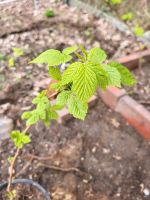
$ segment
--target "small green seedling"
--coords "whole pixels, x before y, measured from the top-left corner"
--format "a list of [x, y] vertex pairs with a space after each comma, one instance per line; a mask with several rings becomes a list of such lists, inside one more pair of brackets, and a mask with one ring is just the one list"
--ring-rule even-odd
[[11, 56], [9, 56], [7, 57], [8, 65], [9, 68], [14, 67], [15, 63], [14, 58]]
[[6, 195], [9, 200], [16, 200], [17, 191], [14, 189], [13, 190], [7, 193], [7, 195]]
[[28, 135], [27, 136], [25, 132], [21, 132], [17, 130], [15, 130], [11, 132], [11, 138], [14, 143], [16, 147], [20, 149], [23, 148], [24, 145], [30, 143], [31, 141], [31, 140]]
[[[127, 68], [120, 64], [116, 62], [105, 62], [107, 57], [106, 53], [102, 49], [98, 48], [94, 48], [89, 51], [87, 51], [80, 45], [81, 55], [75, 51], [79, 48], [77, 46], [73, 46], [65, 49], [61, 52], [57, 50], [51, 49], [44, 52], [32, 61], [32, 63], [47, 63], [48, 65], [50, 77], [58, 81], [51, 87], [55, 88], [58, 94], [57, 98], [56, 105], [64, 107], [67, 106], [70, 113], [75, 117], [83, 120], [85, 118], [88, 108], [87, 102], [96, 91], [97, 87], [99, 87], [105, 90], [108, 86], [112, 86], [121, 87], [121, 85], [133, 85], [135, 82], [135, 80]], [[39, 120], [42, 120], [47, 123], [47, 121], [52, 117], [45, 113], [47, 112], [48, 109], [48, 113], [52, 112], [56, 118], [56, 110], [52, 110], [49, 104], [44, 92], [42, 92], [32, 103], [37, 104], [37, 108], [33, 111], [27, 112], [22, 116], [23, 119], [27, 119], [27, 126], [33, 124]], [[78, 59], [78, 61], [71, 63], [66, 70], [62, 73], [57, 66], [70, 61], [74, 58], [70, 54], [74, 52]], [[41, 104], [45, 101], [44, 105]]]
[[108, 2], [114, 5], [120, 4], [124, 1], [122, 0], [108, 0]]
[[15, 66], [15, 59], [24, 55], [24, 51], [20, 48], [17, 48], [16, 47], [12, 48], [12, 50], [14, 55], [12, 56], [10, 55], [6, 56], [6, 59], [8, 63], [8, 67], [10, 68]]
[[144, 35], [144, 30], [139, 24], [136, 24], [135, 28], [134, 26], [134, 34], [139, 37], [140, 37]]
[[[15, 130], [11, 132], [11, 138], [17, 150], [14, 156], [9, 159], [10, 166], [7, 191], [11, 195], [11, 184], [13, 177], [13, 173], [14, 165], [21, 149], [27, 144], [31, 142], [30, 138], [27, 134], [29, 128], [33, 125], [42, 120], [46, 126], [50, 125], [51, 121], [57, 119], [58, 115], [57, 111], [67, 107], [70, 114], [79, 119], [84, 120], [87, 114], [88, 110], [88, 101], [94, 94], [98, 88], [106, 90], [108, 86], [114, 86], [119, 88], [123, 85], [131, 86], [135, 84], [136, 82], [133, 76], [127, 68], [117, 62], [111, 61], [106, 60], [107, 56], [104, 50], [96, 47], [86, 51], [82, 45], [65, 48], [63, 51], [52, 49], [46, 50], [33, 60], [29, 63], [42, 64], [47, 64], [49, 76], [56, 82], [51, 85], [51, 88], [54, 93], [56, 97], [56, 102], [55, 104], [51, 102], [51, 98], [47, 94], [47, 89], [41, 92], [33, 99], [34, 109], [23, 113], [21, 118], [26, 121], [26, 127], [23, 131]], [[60, 66], [66, 62], [68, 66], [62, 73]]]
[[4, 60], [5, 58], [5, 56], [4, 55], [0, 53], [0, 61]]
[[134, 16], [133, 12], [126, 12], [128, 13], [124, 14], [121, 16], [122, 20], [126, 21], [130, 21], [133, 20]]
[[13, 52], [16, 57], [19, 57], [24, 55], [24, 51], [20, 48], [18, 48], [14, 47], [13, 49], [12, 47]]
[[48, 18], [54, 17], [55, 15], [54, 11], [50, 9], [49, 9], [45, 11], [45, 16]]

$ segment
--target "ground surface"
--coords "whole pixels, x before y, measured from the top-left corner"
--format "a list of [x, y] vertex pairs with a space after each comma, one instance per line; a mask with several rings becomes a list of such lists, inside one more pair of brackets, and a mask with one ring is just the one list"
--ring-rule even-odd
[[[47, 67], [42, 65], [30, 65], [29, 61], [39, 53], [49, 48], [62, 49], [67, 46], [79, 43], [82, 43], [88, 49], [94, 46], [99, 46], [106, 50], [109, 58], [114, 57], [119, 57], [130, 53], [137, 50], [138, 47], [134, 39], [118, 32], [109, 24], [100, 19], [95, 19], [84, 12], [80, 12], [74, 8], [70, 8], [60, 3], [52, 3], [47, 7], [49, 1], [44, 0], [40, 7], [38, 10], [33, 9], [32, 1], [24, 1], [11, 4], [8, 6], [1, 6], [0, 8], [1, 18], [0, 23], [3, 28], [1, 32], [0, 45], [0, 53], [4, 55], [5, 59], [0, 62], [0, 111], [1, 115], [6, 115], [12, 118], [16, 124], [17, 114], [20, 115], [19, 110], [23, 111], [31, 108], [31, 104], [30, 103], [32, 98], [36, 95], [39, 90], [44, 89], [48, 83], [44, 78], [48, 78]], [[54, 18], [48, 19], [44, 16], [45, 9], [51, 7], [52, 7], [56, 15]], [[20, 47], [24, 52], [24, 56], [17, 58], [13, 55], [12, 48], [15, 47]], [[7, 56], [12, 56], [15, 61], [15, 67], [8, 67], [8, 63], [6, 60]]]
[[[149, 143], [143, 140], [121, 117], [110, 110], [100, 100], [96, 107], [90, 110], [85, 122], [74, 120], [69, 121], [62, 125], [54, 122], [50, 128], [45, 128], [41, 123], [30, 130], [33, 141], [32, 144], [26, 146], [18, 160], [18, 164], [16, 169], [17, 177], [32, 178], [42, 184], [52, 194], [53, 200], [139, 200], [150, 199], [150, 196], [145, 197], [144, 193], [146, 189], [150, 190], [150, 175], [149, 171], [150, 161], [149, 155], [150, 151]], [[11, 54], [15, 59], [15, 67], [9, 68], [6, 60], [0, 61], [0, 115], [13, 118], [15, 128], [22, 128], [20, 117], [22, 112], [31, 108], [31, 99], [36, 95], [38, 91], [45, 88], [49, 82], [46, 66], [37, 65], [33, 66], [28, 64], [31, 59], [40, 52], [48, 48], [54, 48], [61, 49], [66, 46], [78, 43], [83, 43], [87, 49], [93, 46], [99, 46], [103, 48], [107, 51], [109, 58], [123, 56], [139, 49], [133, 39], [118, 32], [101, 19], [95, 19], [84, 12], [80, 12], [73, 8], [68, 7], [59, 3], [52, 3], [47, 7], [49, 1], [43, 0], [40, 9], [33, 12], [33, 7], [30, 1], [25, 1], [0, 8], [0, 26], [4, 28], [0, 32], [0, 51], [5, 57]], [[14, 151], [11, 141], [6, 140], [0, 143], [0, 181], [6, 180], [8, 164], [6, 160], [9, 155], [13, 155]], [[54, 18], [48, 19], [43, 15], [45, 8], [53, 7], [56, 14]], [[20, 58], [16, 58], [13, 54], [12, 47], [19, 47], [23, 49], [26, 54]], [[31, 166], [29, 160], [33, 160]]]
[[[109, 7], [105, 2], [107, 1], [103, 0], [79, 0], [87, 3], [88, 3], [94, 7], [98, 8], [96, 9], [100, 9], [104, 12], [106, 12], [110, 15], [113, 15], [118, 18], [119, 15], [119, 18], [123, 15], [129, 12], [132, 12], [133, 14], [133, 18], [129, 24], [132, 27], [136, 25], [136, 23], [140, 24], [144, 29], [145, 31], [149, 31], [150, 29], [150, 14], [149, 16], [150, 8], [150, 2], [147, 0], [137, 0], [139, 1], [131, 0], [123, 0], [121, 4], [116, 5]], [[117, 10], [117, 16], [116, 14], [115, 10]]]
[[[31, 145], [27, 145], [18, 161], [17, 170], [20, 174], [20, 170], [29, 160], [28, 153], [33, 154], [38, 156], [38, 160], [34, 160], [33, 162], [20, 177], [28, 177], [38, 181], [50, 191], [51, 191], [54, 200], [60, 199], [61, 200], [68, 199], [72, 200], [76, 199], [81, 200], [87, 199], [96, 200], [113, 200], [132, 200], [139, 199], [137, 200], [149, 199], [149, 197], [144, 197], [143, 189], [149, 188], [150, 182], [150, 174], [149, 172], [150, 160], [149, 156], [150, 148], [149, 144], [139, 137], [137, 133], [121, 119], [119, 115], [116, 114], [109, 109], [101, 102], [99, 102], [96, 107], [90, 111], [85, 121], [72, 120], [62, 125], [58, 125], [57, 123], [53, 123], [50, 129], [44, 127], [41, 123], [31, 130], [33, 141]], [[1, 146], [1, 157], [2, 155], [0, 176], [5, 179], [7, 175], [7, 167], [6, 158], [9, 154], [9, 150], [12, 146], [11, 142], [5, 141]], [[12, 149], [11, 154], [15, 151]]]
[[143, 61], [140, 68], [138, 68], [133, 72], [137, 81], [137, 84], [132, 88], [127, 88], [128, 91], [130, 95], [140, 103], [143, 104], [150, 112], [150, 62], [147, 61]]

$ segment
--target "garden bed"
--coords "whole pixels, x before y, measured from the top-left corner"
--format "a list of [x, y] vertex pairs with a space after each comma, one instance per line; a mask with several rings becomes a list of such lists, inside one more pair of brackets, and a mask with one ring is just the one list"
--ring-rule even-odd
[[143, 105], [150, 111], [150, 62], [146, 61], [145, 60], [143, 64], [142, 62], [141, 68], [138, 68], [133, 71], [134, 74], [137, 81], [137, 83], [132, 89], [130, 88], [127, 89], [128, 93], [136, 100]]
[[[91, 109], [85, 121], [73, 120], [67, 122], [63, 125], [52, 123], [51, 127], [47, 128], [40, 124], [31, 130], [32, 134], [32, 144], [26, 146], [18, 160], [16, 172], [19, 172], [19, 177], [31, 178], [42, 184], [47, 190], [51, 192], [54, 200], [68, 199], [72, 200], [77, 199], [92, 199], [97, 200], [106, 199], [132, 200], [137, 199], [142, 200], [150, 197], [144, 198], [144, 189], [149, 187], [150, 181], [149, 166], [150, 162], [149, 155], [149, 143], [145, 141], [137, 134], [135, 130], [128, 125], [120, 116], [108, 108], [99, 100], [95, 108]], [[0, 173], [1, 181], [7, 178], [7, 167], [6, 158], [10, 155], [9, 150], [13, 154], [12, 144], [9, 140], [5, 140], [1, 145], [1, 156]], [[27, 155], [29, 153], [37, 156], [31, 165], [28, 165], [27, 169], [20, 174], [21, 170], [33, 157]]]
[[[121, 117], [98, 100], [97, 104], [89, 113], [85, 121], [73, 120], [68, 121], [61, 125], [56, 122], [52, 123], [51, 127], [47, 128], [40, 124], [31, 129], [33, 143], [26, 146], [19, 157], [16, 169], [17, 177], [21, 177], [33, 179], [37, 181], [41, 184], [52, 194], [53, 200], [136, 200], [150, 199], [146, 195], [145, 191], [149, 191], [150, 179], [149, 168], [150, 164], [149, 153], [149, 143], [139, 136], [135, 130]], [[60, 3], [50, 3], [56, 14], [54, 18], [48, 19], [44, 16], [44, 12], [48, 5], [47, 1], [42, 1], [44, 2], [36, 13], [37, 17], [33, 17], [33, 9], [26, 12], [27, 8], [22, 5], [28, 5], [23, 1], [24, 4], [20, 3], [15, 6], [1, 7], [2, 14], [5, 15], [0, 22], [3, 27], [0, 40], [0, 52], [6, 55], [13, 55], [12, 51], [12, 47], [18, 47], [24, 50], [25, 54], [23, 57], [15, 59], [15, 67], [9, 68], [6, 61], [0, 61], [0, 82], [1, 86], [0, 97], [0, 115], [9, 117], [13, 120], [15, 128], [23, 129], [20, 118], [22, 111], [31, 109], [31, 101], [38, 91], [46, 88], [50, 80], [47, 74], [47, 70], [46, 66], [36, 65], [29, 65], [28, 62], [40, 52], [48, 48], [63, 49], [64, 47], [78, 43], [82, 43], [88, 49], [94, 46], [98, 46], [104, 49], [108, 53], [109, 58], [123, 56], [138, 50], [138, 46], [132, 38], [115, 30], [112, 26], [101, 19], [95, 19], [84, 12], [80, 12], [76, 9], [68, 7]], [[6, 161], [8, 156], [13, 155], [14, 151], [12, 142], [9, 139], [4, 141], [0, 141], [0, 182], [6, 180], [8, 165]], [[14, 19], [21, 24], [16, 27], [14, 23], [9, 30], [8, 28]], [[24, 12], [20, 12], [18, 16], [16, 16], [18, 8], [20, 9], [24, 8]], [[27, 17], [30, 14], [33, 18], [29, 21]]]
[[[50, 5], [56, 14], [55, 17], [48, 19], [44, 16], [45, 9], [49, 8], [46, 0], [40, 5], [39, 11], [38, 9], [35, 18], [34, 15], [33, 5], [29, 7], [29, 1], [24, 1], [20, 3], [11, 4], [6, 7], [2, 6], [0, 8], [2, 16], [5, 15], [0, 21], [0, 22], [3, 27], [3, 33], [0, 39], [0, 52], [5, 56], [14, 56], [12, 50], [13, 47], [20, 47], [24, 52], [24, 56], [15, 59], [15, 67], [8, 67], [8, 63], [4, 60], [0, 61], [0, 110], [0, 115], [4, 115], [13, 119], [15, 124], [20, 125], [19, 117], [22, 112], [30, 108], [30, 104], [31, 100], [41, 89], [45, 89], [49, 82], [47, 71], [47, 67], [43, 65], [29, 65], [29, 61], [39, 53], [46, 49], [53, 48], [60, 50], [67, 46], [82, 43], [88, 49], [94, 46], [99, 46], [105, 50], [110, 58], [126, 55], [134, 51], [138, 50], [138, 46], [133, 38], [121, 33], [116, 30], [108, 23], [101, 19], [96, 19], [84, 12], [81, 12], [74, 8], [69, 7], [60, 3], [52, 3]], [[30, 14], [32, 18], [29, 25], [29, 17], [26, 16]], [[10, 24], [12, 29], [7, 29]], [[15, 22], [13, 26], [11, 19]], [[20, 25], [16, 25], [18, 20]], [[28, 29], [24, 28], [28, 26]], [[67, 11], [68, 15], [65, 14]]]

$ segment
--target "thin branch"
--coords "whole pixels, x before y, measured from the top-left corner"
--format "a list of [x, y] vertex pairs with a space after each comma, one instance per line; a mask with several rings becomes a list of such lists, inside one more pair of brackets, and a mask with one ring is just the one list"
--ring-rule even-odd
[[11, 190], [11, 185], [13, 177], [14, 166], [16, 161], [18, 157], [20, 152], [20, 148], [17, 148], [17, 150], [11, 163], [9, 169], [9, 173], [8, 182], [7, 191], [10, 192]]
[[83, 175], [86, 174], [77, 168], [72, 167], [68, 168], [64, 168], [52, 165], [48, 165], [40, 162], [41, 163], [38, 163], [37, 167], [43, 167], [58, 171], [67, 172], [75, 172], [81, 174], [79, 175]]
[[24, 157], [26, 158], [29, 159], [27, 158], [34, 160], [34, 159], [39, 160], [48, 160], [52, 159], [52, 156], [47, 156], [41, 157], [31, 154], [28, 155]]

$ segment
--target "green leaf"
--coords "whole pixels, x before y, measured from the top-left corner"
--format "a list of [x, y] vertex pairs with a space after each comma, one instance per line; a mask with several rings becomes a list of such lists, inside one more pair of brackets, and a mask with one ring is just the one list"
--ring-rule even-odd
[[103, 69], [108, 73], [108, 84], [111, 86], [121, 87], [121, 76], [118, 70], [115, 68], [108, 65], [103, 65]]
[[15, 63], [14, 62], [14, 58], [12, 57], [8, 57], [8, 67], [14, 67]]
[[61, 80], [61, 74], [59, 69], [55, 67], [49, 67], [49, 75], [55, 80]]
[[114, 5], [121, 4], [123, 0], [107, 0]]
[[140, 26], [137, 24], [134, 28], [134, 32], [136, 36], [140, 37], [144, 35], [144, 29]]
[[94, 93], [96, 89], [97, 85], [97, 81], [95, 73], [93, 71], [87, 63], [80, 65], [77, 72], [76, 73], [73, 78], [73, 82], [72, 91], [77, 95], [80, 100], [85, 101], [89, 99]]
[[45, 16], [48, 18], [54, 17], [55, 15], [54, 11], [50, 9], [49, 9], [45, 11]]
[[51, 119], [55, 120], [58, 119], [58, 115], [56, 111], [54, 110], [49, 110], [51, 111], [47, 113], [48, 115], [49, 121]]
[[32, 115], [30, 111], [27, 111], [23, 113], [21, 117], [23, 120], [30, 118]]
[[29, 126], [36, 124], [40, 119], [39, 113], [35, 110], [29, 112], [31, 112], [31, 115], [26, 122], [26, 125]]
[[60, 51], [53, 49], [49, 49], [51, 50], [48, 50], [42, 53], [36, 58], [29, 63], [46, 63], [50, 66], [54, 66], [59, 65], [66, 62], [70, 61], [73, 58], [69, 55], [62, 54]]
[[61, 82], [57, 82], [59, 83], [55, 83], [51, 84], [50, 88], [57, 91], [61, 90], [63, 86], [62, 86]]
[[66, 69], [62, 75], [62, 77], [61, 84], [64, 85], [69, 84], [67, 83], [73, 82], [73, 80], [78, 71], [81, 66], [82, 66], [84, 65], [80, 62], [76, 62], [74, 63], [69, 65], [67, 69]]
[[132, 20], [134, 16], [133, 12], [126, 12], [128, 13], [124, 14], [121, 16], [122, 20], [127, 21], [131, 21]]
[[22, 133], [21, 138], [23, 144], [27, 144], [31, 142], [31, 140], [29, 136], [24, 133]]
[[106, 53], [101, 49], [96, 47], [94, 48], [93, 48], [89, 51], [88, 56], [88, 61], [93, 62], [91, 63], [99, 64], [106, 60], [107, 56]]
[[72, 58], [72, 56], [70, 55], [62, 54], [63, 56], [63, 63], [69, 62]]
[[74, 52], [78, 49], [78, 46], [77, 45], [73, 45], [75, 46], [68, 47], [64, 49], [62, 53], [68, 55]]
[[10, 162], [11, 164], [14, 159], [14, 156], [9, 156], [7, 160], [8, 160], [9, 164]]
[[51, 105], [47, 96], [46, 95], [46, 91], [42, 91], [42, 92], [38, 94], [36, 98], [33, 99], [32, 103], [36, 105], [36, 108], [33, 110], [28, 112], [24, 112], [22, 116], [22, 119], [26, 119], [27, 120], [26, 123], [27, 126], [30, 126], [36, 123], [40, 120], [41, 120], [47, 125], [49, 125], [51, 119], [57, 119], [58, 117], [58, 115], [56, 111], [60, 109], [60, 106], [51, 106]]
[[19, 57], [19, 56], [23, 56], [24, 55], [24, 51], [20, 48], [14, 48], [16, 47], [12, 48], [15, 55]]
[[57, 96], [56, 105], [62, 105], [62, 106], [66, 105], [69, 98], [70, 98], [71, 92], [72, 91], [63, 90], [65, 91], [63, 91]]
[[96, 76], [97, 82], [99, 87], [105, 90], [106, 90], [107, 87], [109, 83], [108, 80], [109, 75], [108, 74], [104, 69], [102, 69], [104, 68], [99, 65], [92, 65], [91, 63], [91, 67], [94, 72]]
[[5, 56], [4, 55], [0, 53], [0, 61], [4, 60]]
[[56, 105], [58, 104], [54, 105], [53, 104], [52, 109], [57, 110], [61, 110], [65, 107], [61, 105]]
[[68, 109], [71, 114], [76, 118], [83, 120], [84, 120], [87, 113], [88, 107], [87, 103], [85, 103], [81, 101], [75, 96], [72, 95], [68, 101]]
[[14, 143], [17, 148], [23, 148], [24, 144], [27, 144], [31, 142], [31, 140], [29, 136], [27, 135], [26, 134], [26, 133], [15, 130], [11, 132], [11, 139], [12, 139]]
[[131, 86], [135, 84], [136, 82], [136, 81], [134, 77], [128, 69], [121, 64], [120, 64], [116, 62], [111, 62], [107, 64], [110, 66], [116, 68], [119, 72], [121, 76], [121, 83], [124, 85]]
[[46, 95], [46, 90], [43, 90], [42, 92], [37, 95], [37, 97], [35, 97], [32, 101], [33, 104], [39, 104], [40, 103], [49, 104], [49, 101]]
[[49, 50], [47, 50], [40, 54], [38, 57], [31, 61], [31, 63], [46, 63], [50, 66], [52, 66], [59, 65], [63, 63], [63, 56], [61, 52], [57, 50], [51, 49]]

